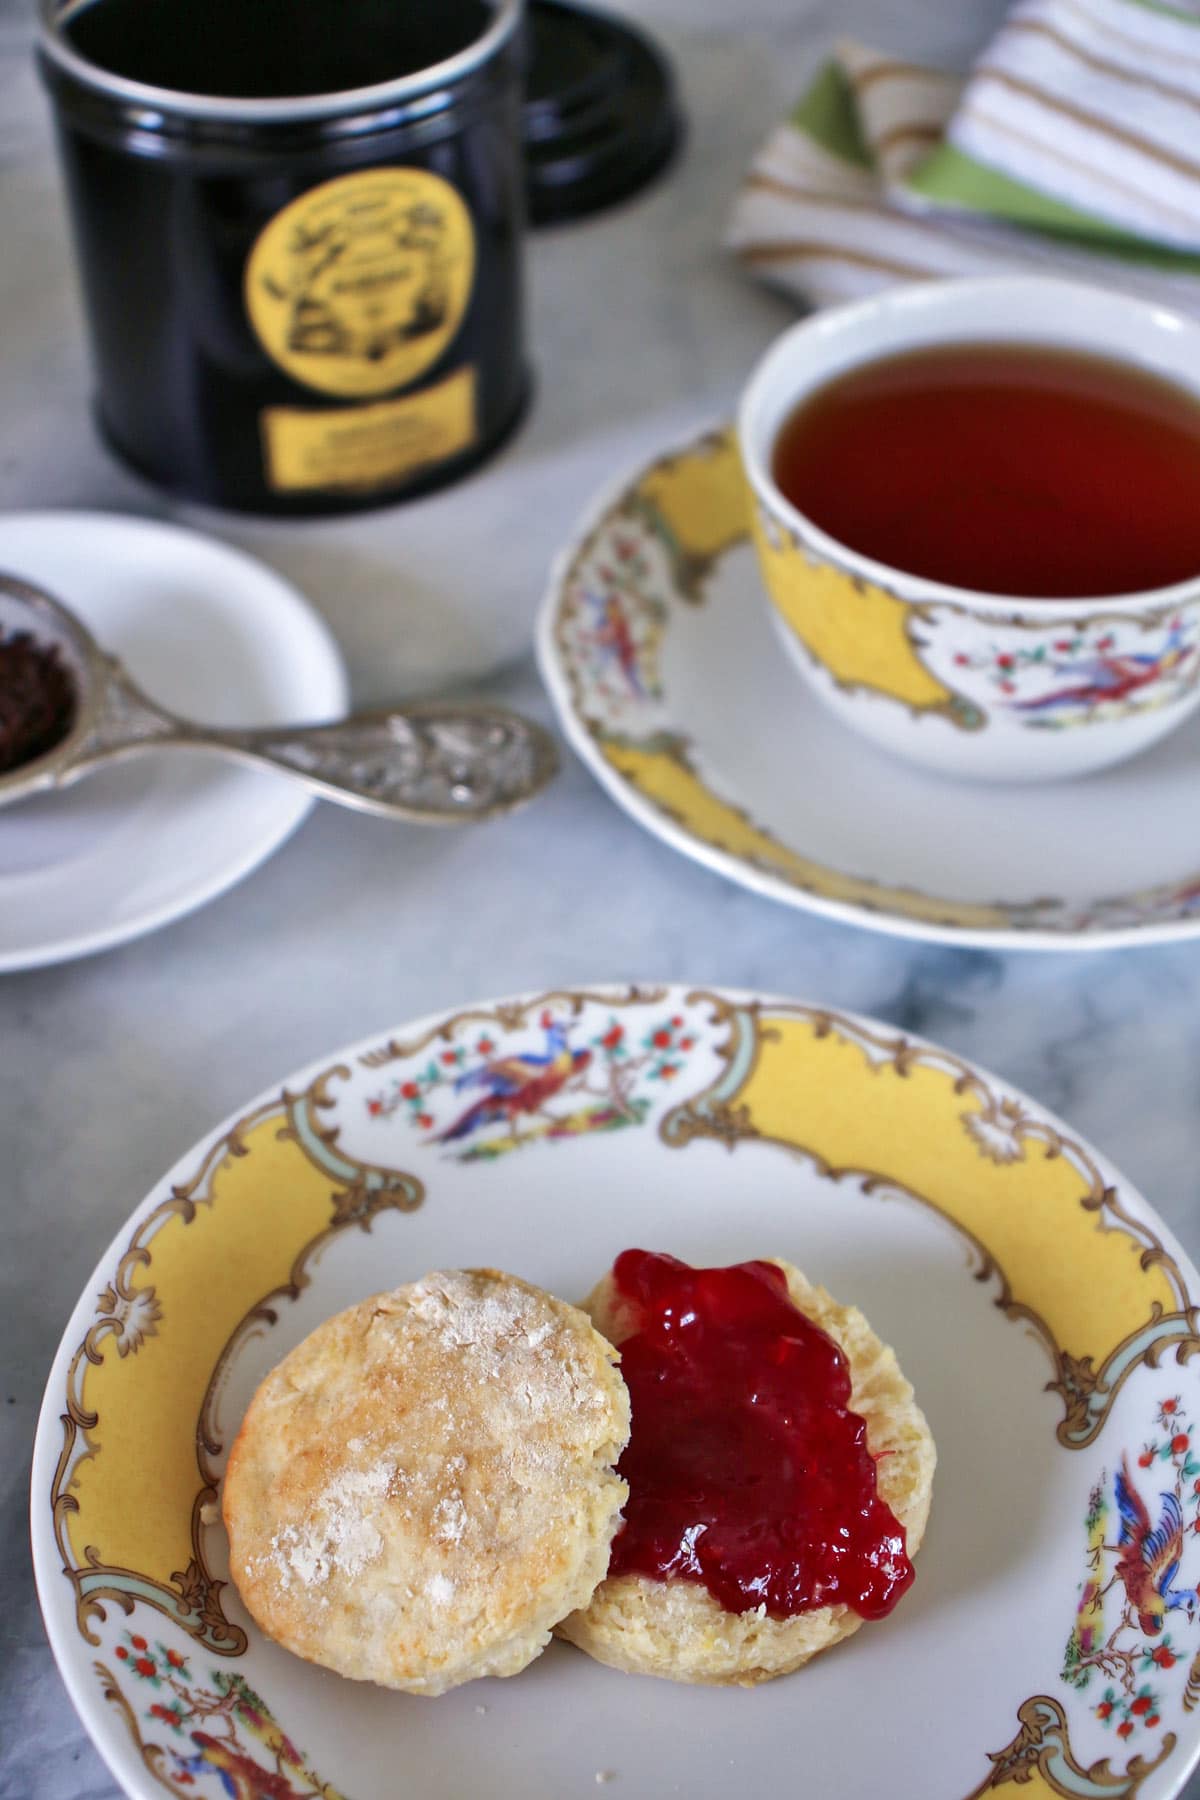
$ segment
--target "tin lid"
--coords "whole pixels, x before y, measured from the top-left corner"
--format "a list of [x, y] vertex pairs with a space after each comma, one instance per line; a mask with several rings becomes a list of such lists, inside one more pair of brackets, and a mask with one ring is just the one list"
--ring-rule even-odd
[[390, 115], [409, 109], [426, 114], [445, 109], [456, 88], [502, 53], [523, 20], [522, 0], [491, 0], [491, 13], [485, 30], [473, 41], [451, 46], [445, 56], [423, 68], [379, 82], [331, 91], [233, 96], [184, 89], [131, 78], [81, 52], [71, 38], [71, 23], [89, 12], [94, 0], [38, 0], [40, 62], [44, 76], [69, 76], [84, 92], [100, 96], [110, 110], [121, 109], [139, 129], [157, 134], [182, 120], [217, 129], [262, 126], [289, 129], [311, 122], [330, 121], [352, 134], [374, 130]]
[[672, 72], [660, 49], [637, 27], [610, 14], [561, 0], [531, 0], [526, 16], [527, 48], [526, 96], [523, 115], [527, 194], [531, 223], [539, 225], [577, 218], [627, 197], [657, 176], [673, 157], [683, 131]]

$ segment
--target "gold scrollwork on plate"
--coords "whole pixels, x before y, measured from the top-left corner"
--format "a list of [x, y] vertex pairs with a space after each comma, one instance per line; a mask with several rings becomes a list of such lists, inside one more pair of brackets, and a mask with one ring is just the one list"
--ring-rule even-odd
[[[88, 1643], [100, 1644], [93, 1626], [112, 1602], [129, 1615], [141, 1599], [223, 1657], [241, 1654], [246, 1634], [227, 1618], [204, 1549], [205, 1512], [216, 1500], [221, 1436], [215, 1409], [231, 1355], [248, 1334], [276, 1321], [275, 1302], [296, 1296], [308, 1282], [311, 1258], [332, 1235], [354, 1225], [366, 1230], [381, 1209], [410, 1210], [421, 1203], [424, 1188], [413, 1175], [363, 1164], [346, 1155], [320, 1116], [330, 1106], [329, 1083], [350, 1071], [334, 1067], [298, 1096], [284, 1094], [240, 1119], [205, 1151], [196, 1172], [141, 1220], [98, 1299], [97, 1312], [67, 1370], [62, 1446], [50, 1490], [53, 1526], [64, 1573], [75, 1587], [77, 1625]], [[126, 1404], [135, 1380], [139, 1404]]]
[[1040, 1694], [1025, 1701], [1018, 1709], [1020, 1728], [1010, 1743], [998, 1752], [988, 1753], [992, 1768], [988, 1776], [965, 1800], [977, 1800], [1010, 1782], [1067, 1800], [1134, 1800], [1145, 1782], [1170, 1754], [1177, 1742], [1173, 1734], [1164, 1735], [1158, 1755], [1151, 1761], [1135, 1755], [1123, 1771], [1114, 1771], [1106, 1757], [1086, 1768], [1077, 1761], [1071, 1749], [1067, 1719], [1063, 1708], [1054, 1698]]
[[[1095, 1441], [1118, 1391], [1134, 1369], [1171, 1355], [1184, 1362], [1200, 1347], [1200, 1320], [1178, 1264], [1152, 1228], [1134, 1216], [1082, 1144], [992, 1087], [962, 1060], [821, 1009], [756, 1002], [741, 1006], [717, 995], [692, 994], [688, 1003], [706, 1001], [728, 1030], [719, 1078], [664, 1117], [660, 1130], [666, 1144], [679, 1148], [703, 1135], [733, 1146], [746, 1139], [774, 1143], [805, 1156], [826, 1180], [858, 1180], [865, 1191], [900, 1192], [939, 1212], [965, 1237], [977, 1260], [977, 1280], [998, 1280], [997, 1306], [1010, 1318], [1027, 1322], [1045, 1345], [1053, 1366], [1048, 1388], [1062, 1397], [1064, 1414], [1056, 1432], [1064, 1448], [1081, 1449]], [[1048, 1262], [1044, 1247], [1053, 1240], [1058, 1254]]]
[[[1082, 1143], [952, 1055], [826, 1009], [696, 991], [632, 987], [602, 990], [553, 989], [529, 999], [464, 1010], [323, 1071], [300, 1092], [285, 1091], [246, 1115], [205, 1149], [193, 1174], [144, 1216], [115, 1262], [68, 1372], [63, 1446], [51, 1489], [56, 1543], [75, 1592], [78, 1629], [95, 1646], [109, 1601], [130, 1615], [139, 1600], [173, 1620], [197, 1645], [223, 1659], [240, 1655], [246, 1638], [223, 1614], [221, 1588], [204, 1559], [205, 1522], [225, 1433], [219, 1405], [236, 1352], [309, 1283], [318, 1248], [349, 1226], [368, 1231], [381, 1212], [419, 1207], [425, 1191], [417, 1176], [348, 1153], [336, 1111], [345, 1092], [372, 1112], [360, 1073], [423, 1058], [454, 1066], [435, 1099], [448, 1101], [463, 1054], [473, 1055], [486, 1031], [489, 1056], [514, 1049], [502, 1041], [589, 1017], [588, 1046], [573, 1050], [588, 1082], [600, 1079], [606, 1045], [647, 1083], [668, 1072], [684, 1099], [636, 1111], [673, 1151], [707, 1138], [732, 1152], [745, 1144], [770, 1145], [806, 1160], [830, 1188], [914, 1201], [947, 1219], [969, 1247], [978, 1280], [995, 1282], [994, 1302], [1008, 1318], [1031, 1325], [1051, 1360], [1049, 1387], [1064, 1403], [1056, 1438], [1072, 1452], [1094, 1441], [1131, 1370], [1196, 1350], [1200, 1325], [1177, 1260]], [[123, 1632], [120, 1670], [94, 1665], [108, 1699], [122, 1711], [148, 1772], [171, 1792], [189, 1791], [187, 1759], [243, 1757], [247, 1781], [282, 1729], [231, 1663], [190, 1673], [176, 1650]], [[1020, 1706], [1018, 1735], [998, 1752], [972, 1800], [1008, 1783], [1074, 1800], [1133, 1800], [1176, 1742], [1165, 1730], [1153, 1761], [1081, 1764], [1070, 1747], [1068, 1716], [1056, 1700], [1038, 1694]], [[165, 1746], [143, 1742], [130, 1698], [139, 1680], [168, 1687], [190, 1729]], [[1200, 1659], [1196, 1659], [1174, 1723], [1198, 1703]], [[688, 1094], [693, 1053], [718, 1074]], [[333, 1797], [287, 1740], [311, 1792]], [[212, 1719], [244, 1723], [240, 1743], [209, 1729]], [[588, 1095], [615, 1107], [608, 1086]], [[412, 1069], [388, 1070], [403, 1086]]]
[[417, 1056], [434, 1043], [449, 1043], [461, 1027], [470, 1024], [492, 1025], [505, 1032], [521, 1031], [546, 1011], [556, 1009], [570, 1017], [578, 1017], [589, 1003], [599, 1002], [613, 1010], [658, 1004], [664, 999], [667, 990], [662, 987], [639, 987], [631, 983], [628, 987], [601, 992], [584, 992], [562, 989], [545, 990], [529, 1000], [462, 1010], [445, 1018], [412, 1040], [390, 1039], [377, 1049], [362, 1054], [358, 1060], [363, 1067], [376, 1069]]

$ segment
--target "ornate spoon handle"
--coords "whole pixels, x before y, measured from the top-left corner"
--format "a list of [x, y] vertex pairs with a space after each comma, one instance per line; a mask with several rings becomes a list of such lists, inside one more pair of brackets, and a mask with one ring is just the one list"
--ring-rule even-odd
[[89, 712], [88, 726], [55, 771], [58, 785], [71, 783], [106, 761], [150, 750], [177, 748], [210, 750], [289, 775], [324, 797], [362, 810], [418, 822], [476, 821], [501, 814], [531, 799], [553, 776], [559, 764], [555, 741], [542, 727], [502, 708], [439, 701], [363, 714], [325, 725], [244, 730], [208, 729], [174, 717], [148, 700], [115, 661], [109, 660], [105, 679]]

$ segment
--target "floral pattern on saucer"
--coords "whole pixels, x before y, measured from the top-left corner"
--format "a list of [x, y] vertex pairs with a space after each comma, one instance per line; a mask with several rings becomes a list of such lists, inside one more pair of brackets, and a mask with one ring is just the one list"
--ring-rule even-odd
[[581, 612], [576, 642], [589, 667], [596, 692], [617, 701], [628, 694], [639, 700], [658, 697], [662, 691], [656, 655], [666, 609], [650, 588], [651, 564], [645, 547], [632, 532], [613, 536], [613, 567], [597, 562], [592, 581], [579, 589]]
[[[1016, 947], [1031, 945], [1088, 947], [1192, 934], [1200, 929], [1200, 869], [1163, 882], [1077, 901], [1051, 895], [971, 901], [908, 886], [819, 860], [768, 829], [720, 786], [664, 684], [664, 658], [672, 631], [704, 602], [707, 588], [725, 556], [749, 544], [752, 511], [732, 434], [715, 430], [657, 458], [604, 502], [556, 566], [538, 636], [542, 671], [567, 736], [610, 793], [647, 828], [730, 878], [784, 901], [862, 924], [935, 939]], [[996, 700], [1049, 731], [1076, 727], [1124, 708], [1164, 705], [1200, 676], [1200, 606], [1169, 611], [1152, 628], [1113, 616], [1095, 630], [1060, 629], [1040, 634], [968, 620], [973, 636], [964, 641], [957, 608], [921, 608], [921, 657], [949, 684], [966, 665], [985, 676]]]

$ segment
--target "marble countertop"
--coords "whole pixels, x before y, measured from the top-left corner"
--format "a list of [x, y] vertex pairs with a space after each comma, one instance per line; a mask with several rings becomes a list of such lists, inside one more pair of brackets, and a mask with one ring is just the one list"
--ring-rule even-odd
[[[913, 945], [790, 912], [723, 883], [640, 832], [571, 760], [537, 806], [486, 833], [421, 833], [320, 807], [273, 861], [209, 908], [117, 952], [0, 981], [0, 1188], [6, 1237], [0, 1264], [0, 1800], [108, 1800], [118, 1792], [74, 1717], [45, 1642], [29, 1568], [26, 1521], [29, 1451], [44, 1378], [64, 1324], [103, 1247], [161, 1171], [244, 1098], [343, 1042], [475, 997], [613, 979], [679, 979], [793, 994], [863, 1011], [942, 1043], [1024, 1087], [1103, 1147], [1200, 1258], [1200, 944], [1093, 955], [1000, 955]], [[486, 678], [480, 691], [549, 717], [525, 651], [547, 560], [564, 527], [619, 465], [681, 426], [727, 413], [749, 360], [789, 315], [782, 303], [749, 287], [715, 247], [736, 176], [769, 118], [782, 111], [836, 30], [955, 67], [995, 25], [1000, 0], [936, 0], [916, 10], [896, 0], [743, 0], [733, 23], [718, 0], [650, 0], [640, 9], [675, 54], [692, 127], [684, 159], [666, 182], [630, 206], [532, 245], [532, 335], [540, 385], [534, 417], [513, 446], [476, 481], [471, 541], [442, 529], [445, 496], [404, 511], [403, 550], [389, 513], [360, 566], [343, 533], [301, 532], [282, 560], [338, 632], [360, 703], [411, 688]], [[46, 504], [166, 510], [102, 454], [87, 423], [87, 379], [45, 110], [29, 65], [30, 0], [0, 0], [0, 509]]]

